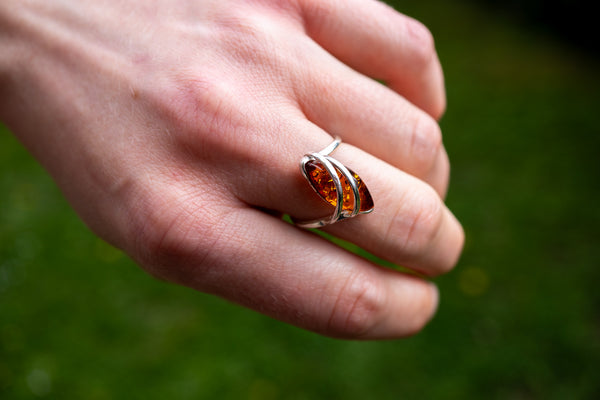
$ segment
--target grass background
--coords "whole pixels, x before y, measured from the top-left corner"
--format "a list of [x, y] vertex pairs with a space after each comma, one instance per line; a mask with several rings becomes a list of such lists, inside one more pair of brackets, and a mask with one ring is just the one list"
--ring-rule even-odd
[[336, 341], [294, 328], [204, 294], [154, 280], [117, 251], [92, 235], [77, 218], [47, 175], [5, 129], [0, 134], [0, 399], [119, 399], [600, 399], [600, 278], [599, 235], [599, 129], [600, 83], [598, 58], [520, 20], [475, 2], [434, 0], [425, 2], [412, 0], [395, 7], [423, 21], [432, 29], [446, 73], [449, 107], [442, 125], [453, 168], [448, 204], [465, 226], [467, 241], [463, 258], [455, 271], [437, 280], [443, 299], [437, 316], [421, 334], [407, 340], [370, 343]]

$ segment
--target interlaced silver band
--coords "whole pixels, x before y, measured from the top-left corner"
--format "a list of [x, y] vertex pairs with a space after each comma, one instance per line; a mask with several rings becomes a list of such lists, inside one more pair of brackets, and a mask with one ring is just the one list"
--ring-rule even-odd
[[[335, 140], [321, 151], [307, 154], [301, 159], [300, 166], [302, 173], [306, 180], [310, 183], [313, 190], [318, 193], [309, 176], [309, 173], [306, 168], [308, 163], [312, 161], [321, 165], [327, 172], [330, 176], [335, 187], [337, 199], [335, 209], [331, 216], [312, 220], [302, 221], [293, 221], [298, 226], [304, 228], [317, 228], [334, 223], [341, 220], [353, 217], [359, 214], [361, 207], [361, 201], [359, 189], [359, 184], [353, 173], [350, 172], [342, 163], [330, 156], [337, 148], [341, 143], [341, 138], [335, 136]], [[353, 205], [352, 210], [343, 210], [344, 190], [340, 177], [338, 175], [338, 171], [346, 179], [350, 186], [352, 191]], [[362, 212], [365, 213], [372, 211], [372, 209]]]

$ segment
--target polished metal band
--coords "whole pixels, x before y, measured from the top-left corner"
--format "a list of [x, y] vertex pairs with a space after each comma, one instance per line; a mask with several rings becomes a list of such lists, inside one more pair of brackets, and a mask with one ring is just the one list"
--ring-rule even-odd
[[[297, 226], [304, 228], [317, 228], [337, 222], [344, 219], [351, 218], [361, 213], [366, 213], [371, 212], [373, 208], [361, 212], [361, 198], [359, 188], [359, 183], [352, 172], [337, 160], [330, 156], [338, 147], [341, 143], [341, 139], [337, 136], [334, 141], [321, 151], [307, 154], [301, 159], [300, 166], [303, 175], [315, 192], [320, 193], [312, 182], [307, 171], [307, 166], [310, 161], [315, 162], [321, 165], [327, 172], [331, 178], [335, 188], [337, 199], [334, 211], [331, 216], [312, 220], [300, 221], [293, 220]], [[351, 210], [343, 208], [345, 192], [339, 174], [343, 176], [350, 186], [352, 195], [353, 206]]]

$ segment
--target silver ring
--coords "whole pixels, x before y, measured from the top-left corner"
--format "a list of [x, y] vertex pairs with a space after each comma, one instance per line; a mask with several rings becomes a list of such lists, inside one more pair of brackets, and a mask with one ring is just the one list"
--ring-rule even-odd
[[341, 220], [354, 217], [359, 214], [364, 214], [372, 212], [374, 208], [373, 200], [365, 184], [358, 175], [346, 167], [342, 163], [330, 156], [341, 143], [341, 139], [337, 136], [334, 141], [321, 151], [304, 155], [300, 163], [301, 172], [312, 188], [322, 199], [335, 208], [331, 216], [313, 220], [299, 221], [293, 220], [296, 225], [303, 228], [317, 228], [337, 222]]

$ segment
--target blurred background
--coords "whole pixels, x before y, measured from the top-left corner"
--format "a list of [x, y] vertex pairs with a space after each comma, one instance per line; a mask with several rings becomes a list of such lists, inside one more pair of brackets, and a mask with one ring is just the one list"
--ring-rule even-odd
[[336, 341], [294, 328], [210, 296], [154, 280], [119, 252], [92, 235], [71, 210], [49, 177], [3, 127], [0, 137], [0, 399], [408, 399], [600, 399], [600, 246], [598, 201], [600, 192], [599, 61], [593, 14], [579, 2], [432, 0], [407, 0], [393, 5], [399, 10], [424, 22], [434, 33], [446, 76], [449, 106], [441, 124], [453, 169], [448, 204], [464, 225], [468, 240], [457, 270], [437, 279], [442, 297], [438, 315], [421, 334], [406, 340], [370, 343]]

